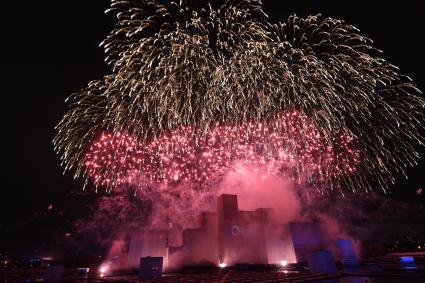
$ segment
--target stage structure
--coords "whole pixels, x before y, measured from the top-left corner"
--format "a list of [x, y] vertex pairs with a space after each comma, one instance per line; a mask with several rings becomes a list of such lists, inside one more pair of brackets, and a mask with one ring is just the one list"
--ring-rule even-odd
[[[165, 271], [187, 266], [202, 266], [209, 265], [228, 266], [238, 264], [284, 264], [300, 262], [306, 263], [320, 253], [326, 254], [327, 266], [329, 266], [334, 257], [329, 255], [330, 251], [325, 251], [326, 247], [322, 240], [321, 233], [318, 225], [314, 223], [291, 223], [283, 225], [278, 225], [270, 219], [271, 209], [262, 208], [252, 211], [239, 211], [237, 195], [222, 194], [217, 198], [217, 212], [205, 212], [201, 214], [198, 228], [182, 230], [181, 245], [177, 246], [170, 246], [170, 233], [166, 231], [145, 231], [131, 236], [128, 258], [128, 267], [137, 267], [141, 257], [162, 257], [164, 261], [164, 267]], [[347, 241], [338, 243], [346, 247], [350, 245]], [[350, 257], [354, 257], [354, 250], [350, 251]], [[317, 257], [316, 263], [321, 257]]]

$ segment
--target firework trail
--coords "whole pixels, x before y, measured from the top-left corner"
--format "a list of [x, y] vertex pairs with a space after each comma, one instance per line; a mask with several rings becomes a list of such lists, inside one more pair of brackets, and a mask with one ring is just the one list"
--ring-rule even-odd
[[[93, 179], [96, 184], [112, 188], [131, 176], [145, 174], [147, 179], [172, 183], [172, 179], [202, 181], [209, 176], [207, 170], [217, 173], [230, 167], [234, 160], [247, 160], [248, 147], [255, 147], [255, 156], [280, 163], [274, 167], [282, 169], [284, 161], [275, 154], [293, 155], [296, 171], [305, 174], [313, 185], [318, 188], [367, 189], [376, 185], [385, 189], [406, 167], [415, 165], [420, 158], [415, 147], [423, 141], [425, 99], [410, 78], [397, 72], [397, 67], [383, 59], [371, 40], [359, 34], [357, 29], [341, 20], [311, 16], [304, 18], [292, 16], [282, 23], [269, 23], [260, 1], [250, 0], [211, 1], [129, 0], [112, 0], [110, 12], [117, 15], [117, 24], [103, 43], [111, 73], [98, 81], [91, 82], [87, 88], [70, 97], [70, 109], [59, 123], [54, 142], [67, 170], [74, 168], [75, 175]], [[103, 155], [95, 149], [103, 137], [110, 141], [111, 151], [115, 147], [122, 148], [118, 155], [97, 163], [94, 157]], [[294, 125], [295, 131], [288, 130], [287, 120], [281, 118], [294, 111], [307, 122]], [[199, 151], [213, 156], [210, 163], [196, 156]], [[119, 137], [137, 145], [134, 150], [128, 150]], [[316, 142], [307, 135], [316, 132], [318, 136]], [[255, 134], [261, 128], [270, 131]], [[134, 156], [135, 160], [123, 158], [128, 155]], [[172, 145], [163, 151], [163, 144]], [[321, 146], [313, 150], [315, 143]], [[192, 154], [196, 160], [189, 160]]]

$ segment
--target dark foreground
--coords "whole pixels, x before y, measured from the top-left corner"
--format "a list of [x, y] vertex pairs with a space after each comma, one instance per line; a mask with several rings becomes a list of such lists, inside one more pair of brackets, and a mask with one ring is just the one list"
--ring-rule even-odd
[[230, 283], [245, 283], [256, 282], [261, 283], [284, 282], [288, 282], [347, 283], [385, 283], [411, 282], [414, 283], [425, 282], [425, 270], [404, 271], [355, 272], [355, 273], [342, 272], [334, 273], [316, 273], [304, 272], [282, 271], [240, 271], [232, 269], [224, 269], [212, 272], [193, 274], [165, 274], [162, 278], [154, 279], [141, 279], [135, 274], [110, 275], [104, 276], [94, 273], [90, 273], [86, 275], [75, 274], [70, 270], [66, 270], [60, 281], [49, 281], [43, 280], [43, 274], [42, 270], [34, 270], [30, 273], [27, 271], [16, 271], [12, 273], [3, 274], [3, 278], [0, 278], [0, 283], [29, 282], [103, 282], [107, 283], [118, 282], [144, 282], [195, 283], [199, 282]]
[[306, 272], [296, 273], [270, 272], [250, 272], [229, 270], [229, 271], [212, 274], [181, 275], [166, 277], [159, 279], [144, 280], [135, 278], [120, 279], [116, 278], [104, 279], [110, 282], [160, 282], [193, 283], [197, 282], [232, 283], [244, 283], [257, 282], [261, 283], [284, 282], [295, 282], [340, 283], [385, 283], [383, 282], [393, 283], [404, 282], [421, 283], [425, 283], [425, 273], [406, 273], [402, 272], [398, 273], [387, 273], [383, 272], [378, 274], [356, 274], [340, 273], [336, 274], [318, 273], [310, 273]]

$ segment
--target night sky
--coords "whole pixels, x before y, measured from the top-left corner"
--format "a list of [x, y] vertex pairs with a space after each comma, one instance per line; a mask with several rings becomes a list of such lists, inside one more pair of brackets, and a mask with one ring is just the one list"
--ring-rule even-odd
[[[94, 196], [81, 195], [81, 180], [74, 180], [69, 172], [63, 176], [59, 158], [53, 150], [52, 139], [55, 133], [54, 127], [66, 111], [65, 98], [70, 94], [86, 86], [89, 81], [100, 78], [108, 72], [103, 51], [98, 45], [113, 27], [114, 17], [103, 12], [110, 5], [108, 0], [74, 0], [70, 1], [14, 1], [13, 7], [3, 8], [1, 41], [3, 49], [1, 63], [2, 97], [7, 100], [2, 108], [3, 120], [2, 138], [6, 143], [3, 147], [6, 157], [3, 161], [5, 181], [1, 187], [0, 204], [0, 254], [4, 250], [13, 251], [19, 241], [26, 240], [28, 249], [32, 248], [30, 239], [45, 236], [42, 231], [45, 227], [63, 229], [66, 222], [79, 217], [83, 212], [80, 208], [89, 203]], [[361, 33], [373, 39], [377, 47], [384, 51], [384, 58], [400, 67], [400, 72], [411, 76], [421, 89], [425, 90], [424, 62], [423, 23], [425, 15], [421, 0], [387, 1], [351, 1], [299, 0], [264, 0], [265, 10], [274, 19], [284, 18], [294, 13], [300, 16], [319, 13], [344, 20], [360, 28]], [[417, 167], [409, 171], [409, 181], [401, 180], [393, 189], [391, 197], [403, 200], [424, 199], [423, 195], [418, 197], [415, 190], [421, 187], [425, 190], [425, 160]], [[47, 213], [50, 204], [57, 213], [53, 221], [37, 222], [36, 218]], [[425, 159], [425, 152], [422, 148], [421, 155]], [[60, 219], [59, 214], [67, 214]]]

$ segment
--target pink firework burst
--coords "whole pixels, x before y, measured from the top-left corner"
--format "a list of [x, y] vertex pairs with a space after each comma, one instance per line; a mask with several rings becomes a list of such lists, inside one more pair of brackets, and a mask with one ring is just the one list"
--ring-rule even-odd
[[85, 157], [85, 164], [89, 175], [93, 181], [98, 186], [113, 187], [121, 185], [126, 182], [131, 181], [131, 176], [137, 176], [141, 167], [143, 152], [141, 149], [140, 145], [135, 138], [128, 134], [119, 132], [115, 133], [103, 132], [100, 136], [91, 146]]
[[360, 162], [360, 151], [356, 148], [354, 138], [345, 132], [339, 132], [333, 137], [327, 137], [312, 124], [306, 116], [296, 111], [283, 114], [276, 122], [276, 127], [272, 129], [266, 127], [259, 123], [249, 123], [236, 127], [217, 125], [210, 131], [199, 136], [189, 127], [183, 127], [174, 131], [168, 135], [155, 139], [145, 147], [128, 133], [103, 133], [92, 145], [86, 156], [86, 166], [88, 174], [95, 184], [111, 188], [126, 183], [163, 183], [169, 185], [185, 182], [190, 183], [195, 186], [202, 186], [218, 180], [238, 166], [251, 167], [266, 167], [271, 174], [288, 174], [307, 177], [313, 184], [326, 183], [341, 176], [355, 172], [357, 166]]

